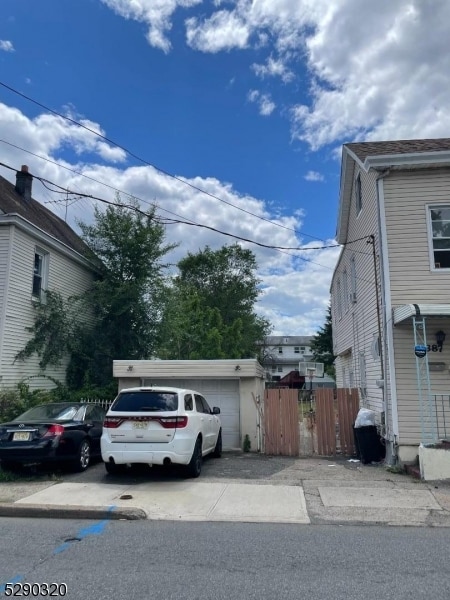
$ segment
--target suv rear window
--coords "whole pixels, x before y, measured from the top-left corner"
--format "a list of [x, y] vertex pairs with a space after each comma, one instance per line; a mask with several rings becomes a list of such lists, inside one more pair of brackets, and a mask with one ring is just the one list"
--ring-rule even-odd
[[111, 407], [111, 411], [140, 412], [176, 411], [178, 408], [178, 394], [171, 392], [140, 391], [120, 393]]

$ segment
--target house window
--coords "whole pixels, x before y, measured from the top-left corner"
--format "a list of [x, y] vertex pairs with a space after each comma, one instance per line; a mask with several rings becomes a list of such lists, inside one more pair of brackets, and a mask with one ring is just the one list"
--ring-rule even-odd
[[450, 269], [450, 206], [436, 206], [434, 207], [429, 207], [429, 213], [431, 229], [432, 252], [433, 264], [435, 269]]
[[351, 300], [352, 302], [356, 302], [357, 281], [356, 272], [356, 261], [354, 256], [352, 256], [350, 262], [350, 273], [351, 295]]
[[272, 372], [276, 372], [276, 366], [274, 365], [273, 364], [271, 368]]
[[362, 192], [361, 177], [359, 173], [355, 181], [355, 190], [356, 210], [358, 216], [362, 209]]
[[39, 300], [43, 300], [43, 291], [47, 288], [48, 265], [48, 254], [44, 251], [36, 247], [34, 257], [33, 279], [32, 288], [32, 297]]
[[349, 300], [348, 283], [347, 271], [348, 270], [344, 269], [343, 274], [343, 303], [345, 311], [348, 311], [349, 304]]
[[283, 353], [283, 348], [281, 347], [278, 348], [278, 353], [281, 354]]
[[278, 366], [277, 369], [278, 372], [282, 372], [283, 370], [282, 366]]
[[300, 348], [298, 347], [294, 347], [294, 353], [299, 354], [300, 352]]
[[359, 364], [360, 386], [360, 392], [362, 398], [366, 398], [367, 394], [366, 367], [366, 363], [364, 353], [360, 351], [359, 356]]
[[307, 347], [300, 347], [300, 352], [301, 354], [305, 354], [306, 348]]
[[341, 287], [341, 283], [339, 279], [337, 282], [337, 288], [336, 292], [337, 298], [337, 308], [338, 318], [341, 319], [342, 317], [342, 306]]

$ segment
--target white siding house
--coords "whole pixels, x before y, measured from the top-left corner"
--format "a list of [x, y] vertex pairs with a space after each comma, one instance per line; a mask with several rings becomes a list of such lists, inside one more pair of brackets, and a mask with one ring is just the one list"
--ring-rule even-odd
[[[343, 148], [337, 238], [343, 247], [331, 284], [333, 339], [338, 387], [359, 387], [361, 404], [375, 410], [381, 433], [387, 442], [388, 460], [410, 462], [416, 458], [419, 444], [450, 436], [450, 349], [447, 343], [437, 344], [437, 332], [447, 333], [450, 341], [450, 139], [437, 139], [345, 144]], [[416, 357], [416, 345], [426, 345], [428, 350], [423, 358]]]
[[267, 336], [264, 341], [264, 346], [262, 350], [263, 359], [263, 365], [266, 370], [266, 379], [276, 381], [293, 371], [298, 370], [300, 361], [312, 361], [312, 354], [310, 346], [313, 336]]
[[67, 224], [31, 197], [32, 177], [24, 166], [17, 174], [16, 187], [0, 176], [0, 387], [10, 388], [26, 378], [31, 388], [50, 388], [54, 386], [48, 376], [65, 383], [67, 362], [63, 361], [59, 367], [47, 367], [44, 378], [39, 367], [39, 357], [35, 355], [23, 361], [14, 360], [18, 352], [23, 349], [31, 334], [26, 329], [34, 324], [35, 305], [44, 298], [44, 290], [59, 291], [65, 299], [83, 293], [91, 286], [94, 275], [93, 265], [82, 255], [86, 248], [83, 242]]

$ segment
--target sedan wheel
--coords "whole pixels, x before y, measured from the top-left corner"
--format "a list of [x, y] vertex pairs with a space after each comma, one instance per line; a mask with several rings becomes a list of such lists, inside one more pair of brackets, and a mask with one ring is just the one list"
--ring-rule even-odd
[[73, 465], [74, 470], [79, 472], [83, 471], [87, 469], [90, 463], [91, 453], [91, 449], [89, 441], [85, 438], [81, 443], [79, 447], [76, 460]]
[[196, 478], [200, 476], [202, 465], [202, 444], [200, 438], [198, 438], [194, 448], [193, 454], [189, 464], [187, 468], [188, 473], [192, 478]]

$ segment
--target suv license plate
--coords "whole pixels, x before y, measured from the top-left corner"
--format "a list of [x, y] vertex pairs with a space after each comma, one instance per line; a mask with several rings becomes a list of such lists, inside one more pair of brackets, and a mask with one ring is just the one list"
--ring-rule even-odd
[[29, 441], [30, 437], [30, 433], [28, 432], [15, 432], [13, 435], [13, 441]]
[[133, 428], [136, 429], [147, 429], [147, 423], [142, 421], [136, 421], [134, 422], [133, 423]]

